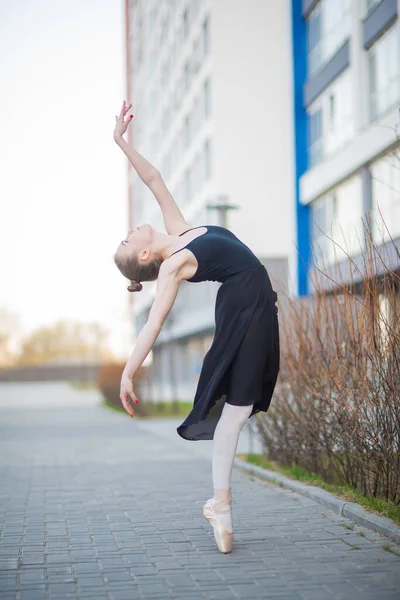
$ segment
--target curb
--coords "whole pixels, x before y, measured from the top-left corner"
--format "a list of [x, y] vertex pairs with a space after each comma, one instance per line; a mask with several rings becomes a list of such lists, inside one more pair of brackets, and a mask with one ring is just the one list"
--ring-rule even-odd
[[351, 519], [355, 522], [376, 532], [383, 534], [400, 545], [400, 527], [390, 518], [384, 517], [368, 512], [359, 504], [345, 501], [339, 498], [319, 487], [307, 485], [270, 470], [268, 470], [246, 462], [238, 458], [234, 458], [234, 466], [247, 471], [258, 476], [262, 479], [275, 483], [309, 498], [317, 502], [337, 514]]

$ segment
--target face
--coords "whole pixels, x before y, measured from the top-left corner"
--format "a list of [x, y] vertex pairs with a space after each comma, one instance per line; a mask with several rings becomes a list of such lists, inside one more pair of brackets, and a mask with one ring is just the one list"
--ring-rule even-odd
[[122, 240], [119, 245], [117, 251], [121, 256], [133, 253], [137, 254], [140, 260], [146, 260], [150, 255], [154, 231], [150, 224], [142, 224], [129, 231], [125, 239]]

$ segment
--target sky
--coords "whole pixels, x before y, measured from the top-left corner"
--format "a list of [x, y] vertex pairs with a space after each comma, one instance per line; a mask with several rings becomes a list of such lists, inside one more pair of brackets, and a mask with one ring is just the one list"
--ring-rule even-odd
[[117, 354], [126, 352], [131, 338], [126, 282], [113, 263], [113, 254], [127, 231], [127, 159], [113, 139], [115, 116], [119, 111], [125, 96], [125, 50], [123, 0], [0, 0], [0, 257], [0, 309], [10, 310], [20, 318], [22, 330], [27, 332], [39, 326], [61, 319], [99, 322], [111, 332], [110, 345]]

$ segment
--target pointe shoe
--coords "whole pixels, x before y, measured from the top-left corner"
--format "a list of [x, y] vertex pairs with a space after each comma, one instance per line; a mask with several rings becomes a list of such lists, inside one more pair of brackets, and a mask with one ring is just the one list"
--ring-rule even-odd
[[229, 553], [232, 551], [233, 539], [233, 533], [229, 532], [222, 524], [218, 518], [218, 514], [231, 514], [231, 506], [225, 507], [228, 505], [221, 506], [220, 503], [214, 503], [212, 498], [210, 498], [203, 507], [203, 515], [211, 524], [214, 530], [214, 536], [219, 550], [223, 553]]

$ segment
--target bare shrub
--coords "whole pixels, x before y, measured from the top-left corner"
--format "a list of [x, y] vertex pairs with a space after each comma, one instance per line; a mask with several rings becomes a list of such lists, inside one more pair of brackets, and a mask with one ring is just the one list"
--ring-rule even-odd
[[274, 400], [268, 412], [256, 416], [257, 427], [262, 437], [267, 455], [282, 464], [290, 466], [299, 465], [331, 482], [350, 484], [366, 494], [400, 502], [400, 332], [399, 271], [393, 270], [393, 264], [400, 264], [400, 252], [392, 241], [379, 245], [372, 239], [370, 223], [363, 221], [365, 239], [360, 260], [356, 261], [345, 250], [348, 279], [339, 268], [316, 268], [312, 275], [315, 295], [295, 299], [285, 298], [280, 302], [281, 370]]

